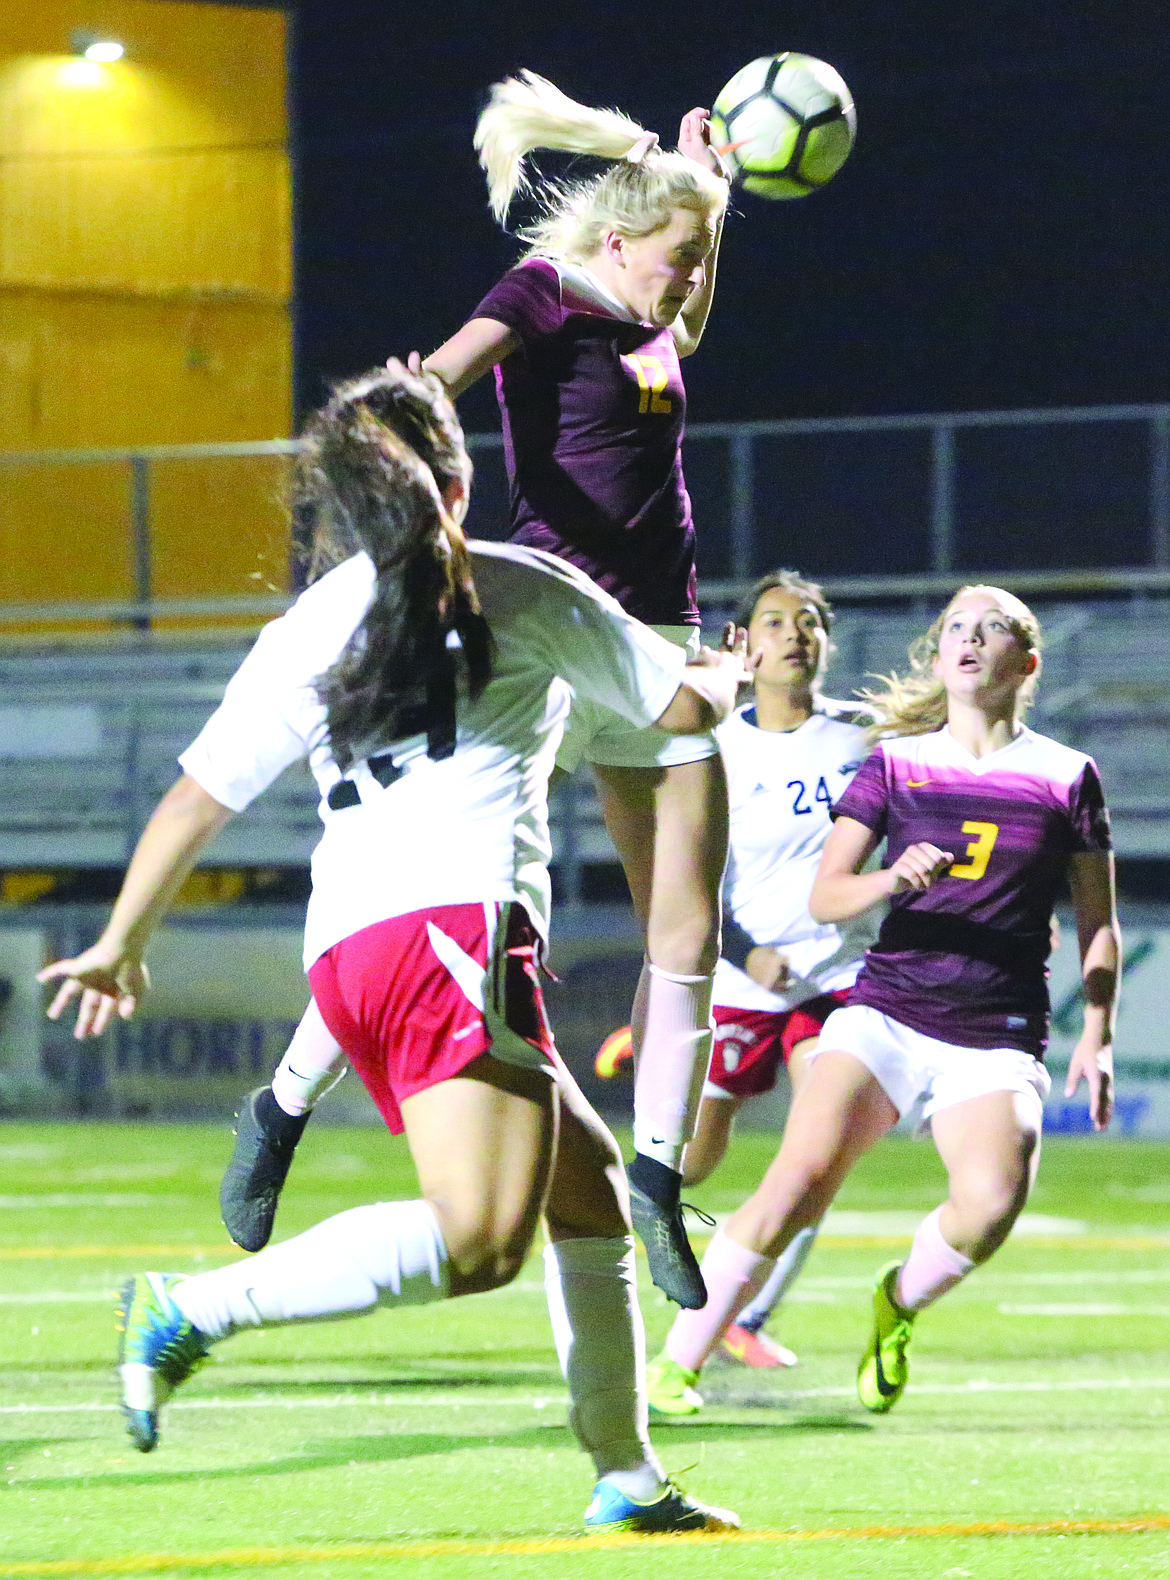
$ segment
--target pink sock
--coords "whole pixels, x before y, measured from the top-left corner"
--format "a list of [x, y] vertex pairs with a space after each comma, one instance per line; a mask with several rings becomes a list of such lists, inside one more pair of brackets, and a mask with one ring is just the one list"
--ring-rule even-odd
[[692, 1136], [711, 1053], [713, 1030], [711, 1018], [712, 975], [690, 976], [667, 972], [652, 964], [646, 969], [645, 1022], [640, 1049], [635, 1041], [637, 1064], [634, 1100], [634, 1149], [681, 1173], [682, 1152]]
[[671, 1359], [687, 1370], [697, 1373], [739, 1311], [761, 1288], [775, 1264], [775, 1259], [750, 1251], [730, 1238], [720, 1229], [710, 1243], [702, 1262], [702, 1272], [708, 1293], [707, 1303], [699, 1310], [683, 1310], [676, 1318], [667, 1339], [666, 1349]]
[[898, 1277], [895, 1296], [897, 1302], [904, 1310], [916, 1312], [926, 1308], [962, 1281], [975, 1265], [970, 1259], [953, 1248], [943, 1237], [939, 1225], [941, 1206], [925, 1218], [916, 1232], [911, 1249]]

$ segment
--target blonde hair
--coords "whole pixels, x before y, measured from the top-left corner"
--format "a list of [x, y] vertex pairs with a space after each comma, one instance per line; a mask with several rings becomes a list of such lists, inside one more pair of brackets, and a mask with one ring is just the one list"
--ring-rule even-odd
[[1017, 722], [1034, 700], [1039, 677], [1042, 639], [1039, 621], [1024, 603], [1005, 589], [979, 584], [960, 587], [926, 632], [909, 645], [910, 673], [901, 677], [895, 673], [873, 677], [883, 683], [882, 690], [861, 689], [858, 694], [875, 714], [875, 722], [868, 732], [872, 740], [930, 733], [945, 726], [948, 716], [947, 692], [941, 679], [933, 671], [945, 618], [958, 599], [969, 594], [993, 595], [1006, 617], [1016, 639], [1025, 652], [1036, 655], [1037, 665], [1022, 683], [1017, 694], [1015, 714]]
[[[632, 159], [626, 157], [652, 136], [622, 112], [589, 108], [571, 99], [545, 78], [526, 70], [493, 86], [490, 101], [477, 122], [474, 143], [488, 180], [490, 207], [502, 223], [517, 193], [535, 192], [541, 211], [535, 222], [520, 229], [519, 234], [529, 244], [527, 256], [540, 255], [567, 262], [583, 262], [597, 253], [609, 229], [630, 237], [649, 235], [667, 226], [676, 209], [692, 209], [715, 223], [726, 208], [728, 183], [677, 151], [665, 151], [651, 144]], [[563, 150], [607, 158], [616, 162], [598, 176], [562, 182], [546, 182], [534, 189], [525, 167], [526, 156], [537, 149]]]

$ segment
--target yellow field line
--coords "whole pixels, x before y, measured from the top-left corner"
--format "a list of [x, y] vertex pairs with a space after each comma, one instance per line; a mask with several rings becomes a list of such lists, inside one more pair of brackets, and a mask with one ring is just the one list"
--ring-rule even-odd
[[1123, 1519], [1056, 1520], [1031, 1522], [992, 1521], [912, 1526], [870, 1526], [813, 1530], [740, 1532], [649, 1537], [628, 1533], [574, 1537], [501, 1540], [493, 1538], [341, 1543], [327, 1546], [222, 1549], [214, 1552], [5, 1563], [0, 1572], [7, 1576], [159, 1573], [184, 1569], [271, 1567], [287, 1564], [450, 1557], [475, 1558], [585, 1552], [652, 1544], [702, 1544], [777, 1545], [826, 1540], [904, 1540], [918, 1538], [972, 1538], [1126, 1534], [1143, 1534], [1170, 1529], [1170, 1514], [1154, 1514]]
[[[75, 1259], [107, 1257], [151, 1264], [166, 1258], [191, 1258], [205, 1256], [231, 1256], [237, 1249], [226, 1241], [213, 1245], [157, 1245], [0, 1246], [0, 1261]], [[1026, 1236], [1011, 1242], [1015, 1249], [1026, 1247], [1044, 1250], [1170, 1250], [1170, 1236], [1086, 1234], [1062, 1236]], [[817, 1243], [821, 1249], [848, 1250], [906, 1246], [913, 1236], [907, 1233], [900, 1235], [864, 1235], [842, 1236], [822, 1234]], [[704, 1244], [703, 1237], [693, 1236], [697, 1244]]]

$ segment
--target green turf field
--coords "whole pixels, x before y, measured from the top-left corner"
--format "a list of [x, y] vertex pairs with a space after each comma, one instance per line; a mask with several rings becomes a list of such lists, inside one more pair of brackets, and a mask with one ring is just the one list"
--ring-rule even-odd
[[[146, 1457], [129, 1448], [115, 1404], [111, 1291], [133, 1269], [192, 1270], [230, 1257], [214, 1202], [227, 1131], [193, 1126], [0, 1125], [0, 1492], [0, 1575], [208, 1575], [465, 1577], [785, 1576], [996, 1577], [1166, 1576], [1170, 1565], [1170, 1147], [1072, 1140], [1050, 1142], [1027, 1223], [994, 1263], [918, 1323], [909, 1393], [888, 1419], [867, 1417], [851, 1393], [872, 1271], [908, 1242], [907, 1225], [939, 1198], [940, 1171], [929, 1144], [890, 1141], [857, 1172], [775, 1331], [801, 1355], [799, 1369], [780, 1376], [712, 1368], [704, 1379], [710, 1409], [699, 1419], [655, 1432], [664, 1459], [701, 1496], [739, 1509], [746, 1529], [741, 1538], [584, 1538], [579, 1525], [592, 1480], [564, 1425], [566, 1404], [547, 1329], [538, 1261], [508, 1290], [445, 1306], [246, 1336], [227, 1342], [164, 1413], [161, 1447]], [[319, 1123], [307, 1133], [278, 1224], [278, 1238], [359, 1201], [414, 1194], [404, 1148], [377, 1130], [334, 1130]], [[748, 1135], [695, 1199], [716, 1213], [735, 1206], [772, 1152], [767, 1137]], [[661, 1342], [671, 1312], [650, 1288], [643, 1300], [653, 1349]]]

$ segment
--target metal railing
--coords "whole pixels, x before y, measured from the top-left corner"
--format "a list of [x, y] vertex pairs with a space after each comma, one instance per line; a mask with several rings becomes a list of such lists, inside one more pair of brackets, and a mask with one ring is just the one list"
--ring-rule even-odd
[[[944, 587], [959, 562], [957, 531], [961, 502], [960, 436], [976, 430], [1034, 429], [1057, 426], [1127, 425], [1145, 433], [1144, 552], [1132, 567], [1065, 567], [1060, 589], [1075, 593], [1128, 587], [1165, 593], [1170, 572], [1170, 404], [1055, 408], [817, 419], [792, 419], [692, 424], [688, 431], [688, 471], [696, 473], [708, 464], [699, 459], [710, 443], [722, 447], [719, 494], [725, 500], [726, 576], [705, 579], [704, 594], [715, 603], [725, 601], [729, 592], [769, 567], [761, 543], [760, 449], [771, 440], [902, 433], [922, 434], [929, 444], [921, 504], [926, 530], [919, 595], [932, 596]], [[133, 569], [132, 598], [0, 606], [0, 625], [85, 619], [143, 622], [168, 616], [223, 617], [270, 613], [276, 603], [262, 597], [156, 601], [152, 563], [152, 489], [155, 467], [162, 463], [293, 455], [296, 440], [144, 446], [127, 449], [68, 449], [0, 454], [0, 469], [121, 464], [126, 474], [126, 540]], [[883, 597], [906, 585], [906, 577], [829, 577], [837, 597]], [[1020, 590], [1058, 590], [1053, 572], [1004, 572]], [[500, 433], [470, 434], [471, 450], [485, 460], [503, 447]], [[475, 530], [498, 537], [503, 513], [493, 522], [472, 521]], [[485, 490], [499, 499], [498, 477]]]

